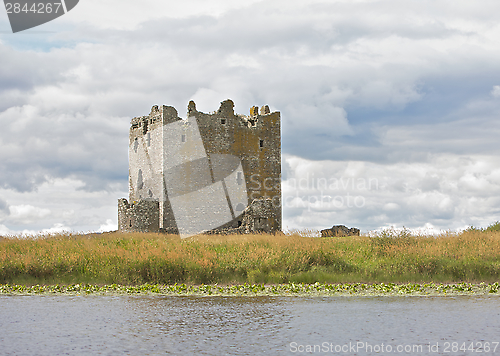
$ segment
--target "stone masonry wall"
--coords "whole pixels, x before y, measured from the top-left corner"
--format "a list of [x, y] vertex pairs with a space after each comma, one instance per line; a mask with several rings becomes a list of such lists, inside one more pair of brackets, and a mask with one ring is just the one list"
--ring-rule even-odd
[[[280, 116], [279, 112], [270, 113], [268, 106], [263, 106], [259, 112], [258, 107], [251, 107], [249, 116], [234, 114], [234, 103], [230, 100], [223, 101], [218, 111], [212, 114], [207, 114], [197, 111], [194, 102], [190, 102], [188, 109], [188, 116], [195, 116], [197, 120], [207, 154], [231, 154], [240, 157], [245, 174], [246, 186], [248, 193], [248, 206], [255, 199], [267, 198], [272, 200], [274, 213], [277, 224], [277, 230], [281, 230], [282, 215], [281, 210], [281, 139]], [[233, 227], [241, 226], [241, 219], [234, 219]]]
[[[229, 204], [228, 211], [210, 211], [210, 201], [216, 197], [195, 195], [191, 198], [201, 207], [197, 214], [216, 221], [219, 216], [223, 216], [224, 228], [235, 229], [244, 225], [246, 230], [251, 229], [273, 232], [281, 230], [281, 143], [280, 112], [271, 113], [268, 106], [263, 106], [259, 111], [257, 107], [251, 107], [249, 116], [234, 114], [234, 103], [230, 100], [223, 101], [218, 111], [208, 114], [197, 111], [195, 103], [191, 101], [188, 106], [187, 120], [179, 118], [175, 108], [166, 106], [153, 106], [149, 115], [132, 118], [131, 123], [129, 145], [129, 204], [125, 199], [119, 199], [119, 231], [159, 231], [169, 233], [179, 233], [178, 224], [174, 216], [174, 206], [179, 212], [178, 203], [190, 198], [190, 191], [210, 190], [204, 187], [219, 187], [221, 198]], [[249, 219], [252, 209], [248, 209], [254, 200], [265, 201], [268, 218], [266, 227], [259, 227], [258, 220]], [[220, 169], [232, 172], [230, 176], [220, 176]], [[245, 188], [247, 196], [242, 200], [238, 192]], [[213, 230], [209, 223], [203, 230]]]
[[127, 200], [122, 198], [118, 202], [118, 230], [125, 232], [159, 232], [159, 206], [158, 201], [154, 201], [140, 200], [131, 204], [128, 203]]

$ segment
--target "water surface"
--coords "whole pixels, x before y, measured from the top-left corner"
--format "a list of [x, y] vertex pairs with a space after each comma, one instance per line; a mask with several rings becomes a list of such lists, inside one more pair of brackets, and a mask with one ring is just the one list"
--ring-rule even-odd
[[[430, 297], [198, 297], [176, 296], [87, 296], [0, 296], [0, 355], [169, 355], [256, 355], [260, 354], [279, 355], [301, 354], [384, 355], [466, 355], [483, 354], [500, 355], [500, 345], [493, 354], [494, 342], [500, 342], [500, 298], [496, 296]], [[490, 352], [484, 352], [487, 341], [491, 347]], [[463, 345], [470, 348], [464, 351], [457, 349]]]

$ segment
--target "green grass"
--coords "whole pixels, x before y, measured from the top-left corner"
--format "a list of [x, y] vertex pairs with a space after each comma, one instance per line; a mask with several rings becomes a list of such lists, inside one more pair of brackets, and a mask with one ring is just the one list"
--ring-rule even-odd
[[0, 284], [47, 285], [71, 285], [75, 284], [104, 285], [186, 284], [190, 285], [213, 284], [225, 285], [243, 284], [334, 283], [424, 283], [497, 282], [500, 278], [500, 224], [496, 223], [485, 229], [470, 229], [460, 234], [450, 233], [437, 236], [413, 236], [406, 230], [401, 231], [387, 230], [373, 237], [368, 236], [333, 238], [323, 238], [303, 236], [299, 233], [284, 235], [231, 235], [227, 236], [207, 235], [181, 240], [177, 236], [154, 234], [129, 234], [113, 233], [90, 235], [64, 235], [33, 238], [16, 238], [0, 239]]

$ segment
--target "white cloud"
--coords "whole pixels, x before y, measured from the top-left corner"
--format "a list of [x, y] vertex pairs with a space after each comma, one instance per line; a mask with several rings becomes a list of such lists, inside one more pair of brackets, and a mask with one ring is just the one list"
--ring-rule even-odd
[[113, 231], [118, 229], [118, 227], [117, 223], [113, 222], [113, 220], [109, 219], [107, 219], [105, 224], [102, 224], [97, 231], [100, 232], [106, 232]]
[[35, 221], [43, 219], [47, 217], [51, 214], [51, 210], [43, 208], [35, 207], [31, 205], [9, 205], [10, 214], [9, 218], [17, 222], [25, 224], [31, 223]]
[[[0, 196], [4, 196], [9, 203], [10, 214], [1, 219], [0, 222], [9, 228], [11, 232], [20, 233], [35, 233], [39, 231], [56, 232], [57, 228], [64, 230], [69, 229], [73, 231], [84, 232], [94, 231], [112, 226], [113, 222], [116, 226], [117, 216], [117, 200], [122, 197], [126, 197], [128, 191], [120, 190], [118, 186], [109, 191], [104, 190], [91, 192], [81, 189], [86, 185], [81, 181], [68, 178], [64, 179], [51, 179], [40, 185], [36, 191], [28, 192], [19, 192], [8, 189], [0, 189]], [[31, 206], [26, 206], [25, 201], [30, 201]]]
[[464, 157], [452, 155], [438, 155], [425, 163], [415, 164], [396, 163], [388, 165], [365, 162], [312, 161], [293, 156], [284, 156], [290, 170], [283, 184], [284, 210], [284, 226], [291, 228], [324, 228], [339, 224], [361, 228], [365, 231], [385, 228], [393, 226], [424, 230], [432, 226], [431, 230], [435, 232], [449, 229], [456, 230], [470, 225], [485, 226], [497, 220], [500, 203], [500, 184], [499, 175], [500, 165], [496, 156], [474, 156]]
[[[393, 0], [308, 2], [279, 0], [236, 2], [227, 0], [170, 2], [97, 1], [87, 0], [62, 18], [43, 26], [48, 33], [0, 34], [0, 148], [0, 221], [9, 231], [40, 230], [61, 226], [82, 231], [111, 228], [116, 218], [116, 198], [127, 196], [127, 160], [128, 128], [130, 117], [147, 114], [152, 105], [173, 105], [183, 117], [188, 100], [194, 99], [202, 112], [216, 111], [221, 100], [232, 98], [239, 113], [246, 114], [251, 106], [267, 104], [282, 113], [285, 191], [293, 207], [285, 207], [286, 222], [295, 227], [331, 226], [333, 220], [356, 222], [367, 230], [390, 224], [440, 227], [486, 224], [498, 214], [497, 200], [500, 172], [497, 166], [500, 105], [500, 90], [495, 78], [500, 69], [498, 39], [500, 35], [500, 2], [487, 0], [479, 4], [468, 1], [397, 1]], [[305, 201], [300, 194], [293, 196], [290, 178], [307, 176], [337, 178], [340, 188], [329, 191], [349, 204], [347, 195], [364, 197], [364, 208], [324, 207], [319, 201]], [[341, 188], [359, 179], [379, 182], [378, 189]], [[311, 188], [306, 193], [314, 196], [318, 190]]]
[[491, 95], [496, 98], [499, 97], [500, 97], [500, 87], [499, 85], [495, 85], [494, 87], [493, 85], [493, 88], [491, 92]]
[[14, 231], [9, 229], [6, 236], [13, 236], [22, 238], [31, 237], [36, 237], [34, 238], [52, 235], [63, 234], [71, 233], [71, 228], [68, 227], [61, 223], [56, 223], [50, 228], [41, 229], [37, 230], [29, 229], [24, 229], [21, 231]]
[[0, 236], [12, 236], [13, 234], [13, 233], [9, 228], [2, 224], [0, 224]]
[[46, 229], [42, 229], [42, 234], [58, 234], [68, 232], [72, 231], [71, 230], [70, 228], [61, 223], [56, 223], [50, 228]]
[[247, 6], [260, 0], [248, 0], [243, 3], [230, 0], [221, 0], [208, 2], [203, 0], [175, 1], [164, 1], [160, 2], [152, 0], [144, 0], [140, 2], [130, 1], [117, 1], [115, 0], [103, 2], [94, 0], [88, 0], [79, 3], [77, 8], [76, 8], [65, 16], [64, 20], [79, 23], [86, 23], [101, 29], [110, 29], [133, 30], [137, 29], [141, 24], [148, 21], [165, 17], [182, 18], [189, 18], [202, 15], [207, 16], [220, 16], [230, 10]]
[[408, 232], [415, 236], [426, 236], [435, 235], [446, 234], [450, 232], [459, 232], [463, 231], [467, 227], [463, 228], [458, 228], [453, 230], [449, 229], [441, 229], [437, 228], [430, 223], [426, 223], [423, 227], [417, 228], [398, 227], [393, 226], [389, 225], [376, 229], [366, 232], [367, 235], [372, 236], [379, 236], [382, 234], [386, 234], [390, 236], [399, 236], [404, 233]]

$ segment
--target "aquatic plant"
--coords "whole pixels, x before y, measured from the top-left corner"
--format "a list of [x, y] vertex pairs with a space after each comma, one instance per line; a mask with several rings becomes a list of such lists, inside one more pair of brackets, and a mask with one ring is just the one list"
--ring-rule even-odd
[[365, 284], [357, 283], [335, 284], [320, 283], [308, 284], [291, 282], [287, 284], [270, 285], [256, 284], [228, 285], [224, 286], [218, 285], [196, 285], [176, 284], [172, 285], [146, 284], [134, 286], [127, 286], [114, 284], [108, 285], [95, 285], [82, 283], [67, 285], [35, 285], [31, 286], [6, 284], [0, 285], [0, 294], [9, 295], [63, 294], [74, 295], [86, 295], [90, 294], [109, 295], [171, 295], [232, 296], [257, 296], [268, 295], [291, 296], [348, 296], [355, 295], [359, 296], [388, 295], [430, 295], [434, 296], [445, 295], [489, 295], [496, 294], [500, 296], [497, 282], [488, 284], [484, 283], [476, 284], [439, 284], [429, 283], [423, 284], [411, 283], [405, 284], [385, 283]]

